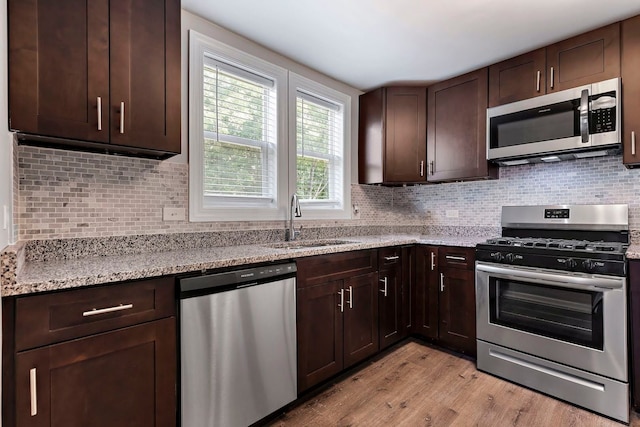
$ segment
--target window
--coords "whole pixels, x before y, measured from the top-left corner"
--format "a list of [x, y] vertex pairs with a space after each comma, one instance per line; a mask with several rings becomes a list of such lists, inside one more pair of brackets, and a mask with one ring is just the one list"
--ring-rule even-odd
[[288, 198], [287, 161], [286, 130], [286, 70], [242, 52], [196, 32], [189, 31], [190, 58], [189, 77], [189, 209], [191, 221], [236, 220], [281, 220], [287, 212], [282, 202]]
[[290, 99], [291, 116], [295, 115], [295, 120], [290, 118], [290, 123], [295, 123], [294, 133], [290, 138], [295, 150], [294, 178], [290, 184], [300, 197], [303, 208], [303, 218], [350, 218], [350, 197], [349, 172], [350, 158], [348, 146], [345, 142], [349, 136], [347, 131], [350, 114], [350, 97], [290, 71], [289, 76], [289, 93], [295, 95], [295, 101]]
[[303, 219], [330, 218], [348, 218], [350, 214], [349, 164], [348, 140], [351, 97], [223, 44], [191, 30], [189, 34], [190, 41], [189, 94], [189, 155], [190, 221], [283, 220], [289, 216], [289, 198], [296, 191], [303, 205]]
[[205, 204], [212, 206], [228, 204], [272, 205], [276, 200], [276, 118], [275, 85], [274, 81], [205, 56], [203, 70], [203, 86], [204, 190]]

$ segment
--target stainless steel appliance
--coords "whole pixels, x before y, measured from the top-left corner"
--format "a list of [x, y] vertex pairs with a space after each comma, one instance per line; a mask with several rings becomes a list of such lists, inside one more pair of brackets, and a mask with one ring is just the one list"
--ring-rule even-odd
[[545, 95], [492, 108], [487, 109], [487, 158], [502, 165], [514, 165], [535, 162], [547, 162], [617, 153], [621, 151], [620, 121], [621, 113], [620, 93], [621, 83], [619, 78]]
[[297, 398], [296, 338], [295, 263], [285, 263], [179, 279], [180, 300], [179, 304], [180, 326], [181, 420], [184, 427], [248, 426], [286, 405]]
[[627, 341], [627, 290], [625, 254], [629, 242], [627, 205], [563, 205], [559, 206], [536, 206], [502, 207], [502, 236], [476, 246], [477, 365], [479, 369], [560, 398], [624, 422], [629, 421], [629, 399]]

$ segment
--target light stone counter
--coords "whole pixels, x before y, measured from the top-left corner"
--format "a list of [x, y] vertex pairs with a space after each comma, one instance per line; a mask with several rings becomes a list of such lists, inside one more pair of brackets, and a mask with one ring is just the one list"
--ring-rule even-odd
[[346, 237], [339, 239], [350, 242], [346, 244], [306, 248], [272, 247], [283, 244], [268, 243], [239, 246], [227, 246], [177, 250], [162, 252], [91, 257], [67, 260], [39, 261], [26, 261], [13, 281], [2, 285], [2, 296], [9, 296], [71, 288], [198, 271], [208, 270], [217, 268], [291, 259], [315, 255], [418, 243], [422, 244], [472, 247], [492, 236], [459, 236], [417, 235], [397, 235]]

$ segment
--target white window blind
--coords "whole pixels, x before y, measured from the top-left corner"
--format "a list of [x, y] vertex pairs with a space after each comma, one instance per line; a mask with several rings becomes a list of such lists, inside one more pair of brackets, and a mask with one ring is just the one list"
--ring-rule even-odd
[[277, 171], [276, 92], [274, 80], [252, 71], [205, 56], [203, 66], [203, 182], [203, 191], [206, 204], [219, 206], [230, 205], [269, 205], [276, 202]]
[[297, 178], [296, 183], [297, 193], [302, 200], [315, 206], [331, 208], [341, 207], [343, 202], [343, 177], [344, 112], [344, 106], [305, 91], [297, 90], [296, 103], [296, 160]]

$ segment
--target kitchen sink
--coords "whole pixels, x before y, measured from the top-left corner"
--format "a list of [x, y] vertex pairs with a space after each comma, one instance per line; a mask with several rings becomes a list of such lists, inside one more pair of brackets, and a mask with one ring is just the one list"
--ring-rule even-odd
[[293, 241], [263, 245], [271, 248], [282, 249], [296, 249], [315, 248], [348, 244], [356, 243], [351, 241], [337, 240], [310, 240], [306, 241], [302, 240], [303, 241]]

